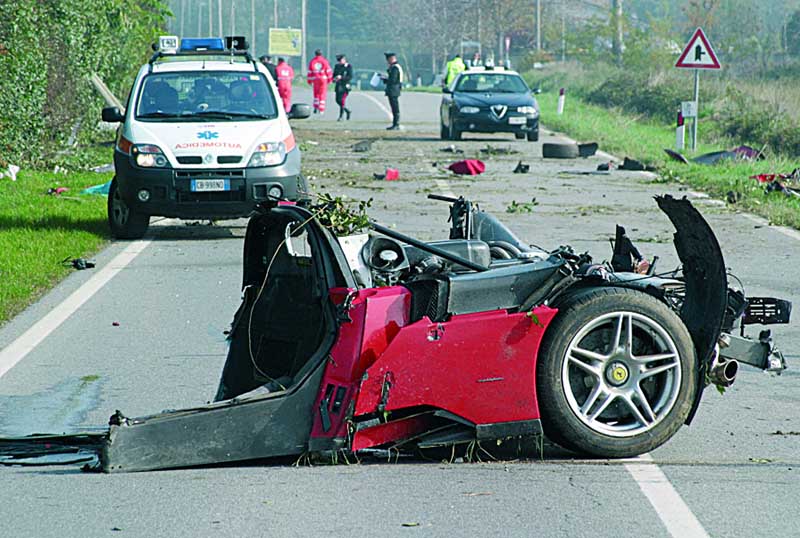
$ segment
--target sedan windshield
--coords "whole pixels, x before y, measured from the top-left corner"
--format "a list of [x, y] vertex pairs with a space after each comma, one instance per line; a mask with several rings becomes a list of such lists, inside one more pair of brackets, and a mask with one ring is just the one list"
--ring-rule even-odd
[[206, 121], [210, 119], [225, 121], [259, 120], [276, 118], [278, 114], [275, 100], [264, 76], [260, 73], [252, 72], [248, 73], [227, 71], [203, 71], [199, 72], [179, 72], [150, 74], [145, 79], [141, 87], [136, 112], [136, 118], [144, 121]]
[[477, 93], [527, 93], [529, 88], [520, 76], [500, 73], [493, 74], [479, 73], [463, 74], [458, 80], [455, 90], [456, 92]]

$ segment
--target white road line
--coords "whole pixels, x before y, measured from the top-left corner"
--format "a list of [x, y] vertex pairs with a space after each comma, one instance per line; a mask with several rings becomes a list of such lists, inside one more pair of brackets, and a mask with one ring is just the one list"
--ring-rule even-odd
[[392, 120], [393, 117], [389, 109], [381, 102], [373, 96], [367, 93], [361, 92], [354, 92], [349, 95], [354, 96], [356, 95], [364, 97], [370, 100], [374, 103], [383, 111], [387, 118], [387, 119]]
[[[739, 213], [740, 215], [757, 224], [764, 227], [778, 232], [786, 236], [800, 241], [800, 231], [781, 226], [777, 226], [770, 224], [768, 220], [758, 216], [748, 213]], [[688, 191], [690, 195], [700, 198], [706, 199], [710, 197], [706, 194], [695, 191]], [[719, 205], [724, 205], [724, 202], [719, 201]]]
[[63, 301], [5, 348], [0, 351], [0, 378], [4, 375], [55, 330], [117, 274], [128, 265], [151, 243], [151, 239], [134, 241]]
[[653, 461], [649, 453], [639, 457], [640, 463], [626, 463], [625, 467], [639, 486], [641, 490], [648, 499], [668, 531], [673, 538], [709, 538], [709, 536], [696, 517], [677, 492], [659, 467]]

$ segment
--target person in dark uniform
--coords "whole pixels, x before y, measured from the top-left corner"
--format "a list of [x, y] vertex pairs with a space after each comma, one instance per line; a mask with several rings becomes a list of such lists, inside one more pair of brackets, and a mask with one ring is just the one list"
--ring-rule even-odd
[[387, 75], [381, 77], [385, 82], [386, 85], [385, 94], [388, 98], [392, 113], [393, 119], [393, 124], [386, 130], [396, 130], [400, 129], [400, 114], [399, 101], [403, 80], [403, 71], [397, 60], [396, 54], [388, 51], [385, 55], [388, 64]]
[[268, 55], [262, 55], [259, 59], [262, 64], [266, 67], [271, 76], [273, 81], [277, 82], [277, 74], [276, 65], [272, 61], [272, 57]]
[[337, 121], [341, 121], [346, 113], [346, 119], [350, 120], [351, 114], [351, 110], [346, 107], [346, 100], [351, 88], [350, 83], [353, 76], [353, 70], [352, 66], [347, 60], [346, 56], [342, 54], [336, 55], [337, 62], [333, 71], [333, 80], [335, 84], [335, 94], [336, 102], [339, 107], [339, 116]]

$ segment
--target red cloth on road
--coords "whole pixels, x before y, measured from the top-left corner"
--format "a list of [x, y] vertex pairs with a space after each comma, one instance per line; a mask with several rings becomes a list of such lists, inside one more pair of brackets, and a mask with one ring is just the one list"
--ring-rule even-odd
[[307, 82], [313, 86], [314, 102], [314, 109], [324, 113], [326, 106], [327, 85], [332, 82], [333, 76], [333, 72], [329, 62], [325, 57], [320, 55], [313, 57], [309, 63], [307, 77]]
[[292, 83], [294, 76], [294, 71], [290, 64], [281, 61], [276, 67], [278, 92], [283, 102], [284, 108], [287, 113], [291, 107]]
[[483, 173], [485, 170], [485, 165], [482, 161], [474, 159], [468, 159], [453, 163], [447, 168], [458, 175], [477, 175]]

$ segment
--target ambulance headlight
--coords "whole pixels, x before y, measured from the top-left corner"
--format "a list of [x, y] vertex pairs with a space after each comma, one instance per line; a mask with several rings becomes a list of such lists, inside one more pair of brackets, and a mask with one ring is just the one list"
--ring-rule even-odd
[[283, 163], [286, 157], [286, 148], [283, 142], [266, 142], [258, 145], [249, 162], [248, 167], [262, 167], [279, 165]]
[[162, 168], [170, 166], [166, 157], [158, 146], [149, 144], [137, 144], [132, 147], [131, 154], [133, 157], [137, 166], [147, 168]]

